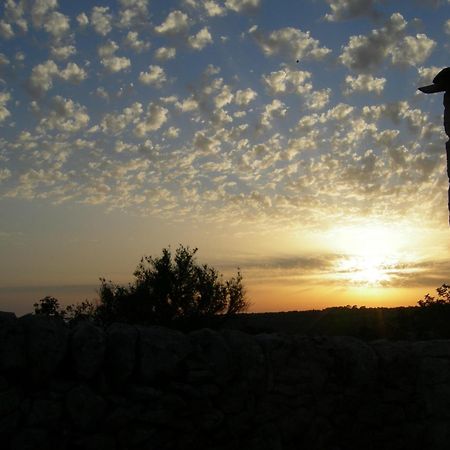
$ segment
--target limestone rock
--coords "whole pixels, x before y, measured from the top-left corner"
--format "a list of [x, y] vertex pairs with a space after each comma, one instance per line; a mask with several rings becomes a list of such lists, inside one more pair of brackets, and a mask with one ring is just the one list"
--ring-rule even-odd
[[22, 316], [19, 320], [24, 326], [26, 338], [26, 350], [29, 367], [29, 371], [33, 381], [38, 382], [46, 381], [57, 369], [63, 360], [66, 354], [68, 341], [68, 331], [61, 319], [40, 315], [30, 315]]
[[13, 371], [25, 367], [26, 362], [25, 345], [25, 337], [23, 329], [19, 321], [16, 317], [14, 313], [0, 312], [0, 372], [6, 372]]
[[138, 334], [136, 327], [127, 324], [115, 323], [108, 328], [107, 333], [106, 358], [106, 362], [108, 373], [114, 380], [120, 382], [125, 380], [133, 374], [136, 362], [136, 349]]
[[190, 333], [189, 338], [193, 346], [193, 356], [197, 362], [208, 368], [214, 376], [215, 381], [223, 386], [231, 378], [232, 372], [232, 354], [224, 338], [220, 334], [209, 329], [202, 329]]
[[151, 327], [139, 327], [139, 342], [138, 347], [140, 374], [141, 379], [145, 382], [151, 382], [160, 377], [174, 377], [178, 375], [187, 356], [192, 351], [192, 347], [187, 337], [180, 332], [162, 327], [153, 326]]
[[92, 431], [97, 429], [103, 418], [106, 408], [106, 403], [103, 398], [98, 395], [85, 385], [81, 385], [74, 388], [67, 394], [66, 403], [67, 410], [72, 421], [76, 427], [83, 431]]
[[104, 359], [106, 345], [104, 332], [98, 327], [89, 322], [81, 322], [75, 329], [71, 337], [71, 354], [73, 363], [77, 374], [84, 379], [89, 379], [95, 376], [102, 366]]

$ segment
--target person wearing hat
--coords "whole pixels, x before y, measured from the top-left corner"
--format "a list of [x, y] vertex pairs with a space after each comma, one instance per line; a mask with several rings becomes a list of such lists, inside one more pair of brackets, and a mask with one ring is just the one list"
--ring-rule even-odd
[[[433, 93], [444, 92], [444, 97], [443, 101], [444, 109], [444, 128], [445, 132], [449, 138], [446, 143], [447, 169], [447, 173], [450, 185], [450, 66], [440, 71], [433, 79], [433, 84], [417, 88], [422, 92], [429, 94]], [[450, 226], [450, 188], [449, 186], [448, 196], [449, 224]]]

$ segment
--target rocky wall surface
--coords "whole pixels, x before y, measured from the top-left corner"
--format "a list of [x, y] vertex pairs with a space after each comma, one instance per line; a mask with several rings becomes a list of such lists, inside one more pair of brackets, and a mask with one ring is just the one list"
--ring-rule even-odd
[[71, 330], [57, 319], [30, 315], [19, 318], [10, 313], [0, 313], [0, 448], [17, 450], [64, 449], [232, 450], [241, 449], [249, 450], [320, 449], [329, 450], [370, 449], [450, 449], [450, 341], [404, 342], [379, 341], [368, 344], [349, 337], [325, 337], [309, 338], [276, 334], [249, 335], [231, 330], [219, 332], [205, 329], [185, 334], [165, 328], [113, 324], [106, 331], [86, 322]]

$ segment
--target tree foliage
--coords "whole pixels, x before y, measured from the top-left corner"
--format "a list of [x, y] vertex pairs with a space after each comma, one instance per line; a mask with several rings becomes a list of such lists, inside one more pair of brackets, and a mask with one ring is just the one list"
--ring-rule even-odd
[[199, 319], [221, 314], [228, 316], [247, 310], [249, 304], [247, 300], [241, 273], [238, 269], [237, 275], [227, 280], [214, 268], [205, 264], [199, 265], [196, 261], [197, 248], [193, 249], [180, 245], [173, 255], [170, 248], [164, 248], [160, 257], [144, 256], [133, 273], [134, 281], [125, 287], [100, 278], [99, 300], [96, 304], [88, 301], [68, 306], [64, 311], [59, 305], [58, 300], [52, 297], [47, 297], [35, 304], [35, 313], [59, 316], [71, 323], [81, 320], [91, 320], [104, 325], [117, 321], [133, 323], [158, 324], [170, 325], [179, 322], [195, 321]]
[[434, 297], [428, 294], [425, 295], [424, 298], [418, 301], [418, 305], [421, 307], [429, 307], [446, 305], [450, 305], [450, 285], [444, 284], [442, 286], [436, 289], [437, 293], [438, 293], [438, 297]]

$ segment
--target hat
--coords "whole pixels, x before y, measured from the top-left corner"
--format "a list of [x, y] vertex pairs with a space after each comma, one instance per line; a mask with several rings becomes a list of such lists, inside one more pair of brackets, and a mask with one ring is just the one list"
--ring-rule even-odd
[[450, 66], [442, 70], [435, 76], [433, 80], [433, 84], [417, 88], [422, 92], [427, 94], [448, 91], [446, 90], [450, 90]]

